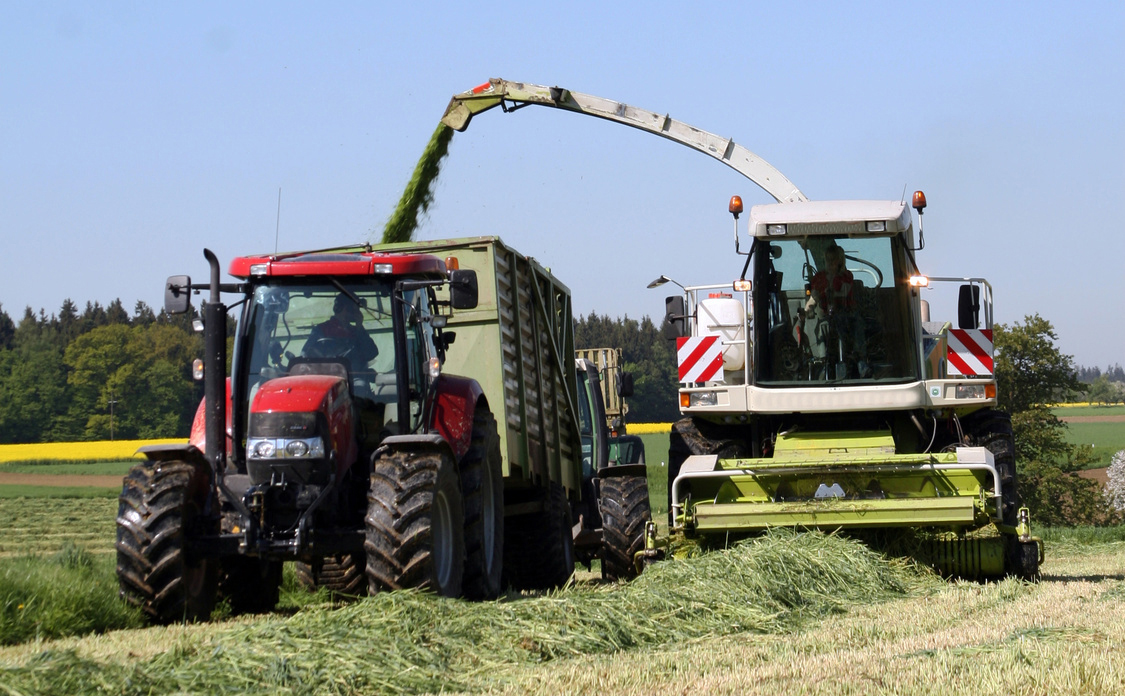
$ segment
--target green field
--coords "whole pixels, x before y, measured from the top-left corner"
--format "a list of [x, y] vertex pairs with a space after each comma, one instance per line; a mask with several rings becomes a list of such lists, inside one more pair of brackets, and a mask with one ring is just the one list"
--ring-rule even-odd
[[[1099, 468], [1109, 466], [1114, 453], [1125, 449], [1125, 422], [1067, 422], [1067, 441], [1074, 445], [1090, 447], [1095, 462], [1088, 468]], [[1077, 406], [1056, 408], [1052, 411], [1060, 418], [1074, 417], [1107, 416], [1125, 418], [1125, 406]]]

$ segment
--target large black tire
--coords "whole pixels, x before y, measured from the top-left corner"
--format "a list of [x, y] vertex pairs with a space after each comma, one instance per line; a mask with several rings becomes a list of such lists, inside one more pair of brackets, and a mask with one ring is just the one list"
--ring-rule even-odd
[[322, 587], [327, 589], [335, 597], [358, 597], [368, 594], [368, 582], [366, 574], [366, 555], [358, 552], [324, 557], [319, 570], [304, 562], [295, 563], [295, 573], [299, 584], [312, 591]]
[[[738, 439], [730, 437], [730, 433], [722, 432], [722, 427], [708, 422], [687, 417], [673, 423], [669, 438], [669, 462], [667, 485], [667, 502], [670, 522], [672, 515], [671, 500], [674, 480], [679, 474], [683, 464], [690, 455], [718, 455], [720, 459], [749, 457], [750, 450], [748, 444]], [[684, 493], [690, 492], [690, 488], [685, 488]]]
[[969, 445], [986, 448], [993, 454], [1001, 485], [1001, 515], [1005, 524], [1014, 526], [1018, 520], [1018, 511], [1021, 505], [1016, 476], [1014, 442], [1010, 416], [1006, 412], [985, 408], [962, 419], [962, 427]]
[[506, 528], [504, 569], [507, 583], [517, 590], [541, 590], [558, 588], [566, 584], [574, 573], [575, 557], [570, 507], [563, 488], [558, 483], [551, 483], [542, 511], [525, 515], [510, 521]]
[[270, 612], [275, 608], [279, 600], [283, 563], [244, 556], [231, 556], [223, 559], [221, 564], [222, 572], [219, 582], [219, 594], [227, 600], [233, 614], [253, 614]]
[[462, 461], [460, 475], [465, 522], [464, 532], [466, 555], [464, 570], [463, 591], [465, 596], [471, 599], [495, 599], [503, 589], [502, 581], [504, 537], [504, 487], [499, 438], [495, 418], [487, 408], [478, 405], [475, 414], [470, 447]]
[[206, 471], [183, 461], [137, 463], [124, 478], [116, 522], [117, 573], [121, 598], [140, 608], [153, 622], [195, 621], [208, 619], [213, 608], [217, 591], [218, 561], [196, 557], [187, 549], [190, 538], [218, 532], [218, 521], [204, 518], [203, 510], [208, 493], [209, 477]]
[[646, 476], [622, 476], [602, 479], [599, 497], [603, 536], [602, 555], [602, 575], [606, 580], [633, 579], [638, 574], [634, 562], [635, 555], [644, 548], [645, 525], [652, 519]]
[[454, 463], [448, 455], [438, 452], [393, 452], [375, 459], [370, 485], [366, 521], [366, 570], [371, 592], [412, 588], [427, 589], [443, 596], [455, 597], [461, 594], [465, 553], [463, 532], [464, 528], [460, 485]]

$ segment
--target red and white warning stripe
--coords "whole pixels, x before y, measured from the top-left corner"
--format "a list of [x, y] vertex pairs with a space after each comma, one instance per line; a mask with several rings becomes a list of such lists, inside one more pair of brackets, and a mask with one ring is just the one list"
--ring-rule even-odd
[[991, 376], [993, 372], [993, 330], [977, 329], [950, 329], [948, 333], [948, 347], [947, 352], [948, 372], [949, 376]]
[[682, 337], [677, 339], [677, 354], [679, 370], [679, 380], [683, 383], [715, 381], [723, 381], [722, 369], [723, 365], [722, 346], [718, 336], [703, 336], [701, 337]]

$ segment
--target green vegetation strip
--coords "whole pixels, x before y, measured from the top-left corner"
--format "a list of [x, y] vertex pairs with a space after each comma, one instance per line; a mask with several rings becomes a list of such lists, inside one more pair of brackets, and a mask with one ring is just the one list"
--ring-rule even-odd
[[0, 671], [0, 687], [13, 692], [88, 693], [210, 693], [219, 692], [308, 694], [399, 693], [477, 690], [500, 685], [505, 673], [520, 666], [574, 656], [608, 653], [739, 633], [789, 632], [814, 619], [846, 610], [850, 606], [932, 591], [942, 585], [933, 575], [901, 562], [887, 560], [856, 542], [824, 534], [780, 531], [757, 540], [692, 559], [660, 562], [631, 584], [590, 588], [574, 587], [550, 595], [487, 603], [444, 600], [419, 592], [385, 593], [336, 610], [315, 609], [238, 626], [219, 626], [205, 638], [175, 644], [151, 659], [98, 662], [71, 652], [43, 650], [23, 665]]
[[433, 200], [433, 185], [439, 174], [442, 159], [447, 155], [449, 144], [454, 133], [452, 129], [439, 122], [410, 179], [395, 210], [384, 229], [382, 243], [394, 243], [411, 241], [419, 220], [419, 216], [427, 211]]

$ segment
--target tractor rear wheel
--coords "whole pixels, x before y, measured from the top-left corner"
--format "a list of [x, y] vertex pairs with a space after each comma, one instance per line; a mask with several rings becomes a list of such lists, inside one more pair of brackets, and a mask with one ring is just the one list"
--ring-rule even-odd
[[504, 568], [508, 584], [518, 590], [541, 590], [562, 587], [574, 573], [575, 556], [570, 506], [563, 488], [557, 483], [552, 482], [543, 502], [543, 509], [537, 512], [524, 515], [506, 526], [505, 553]]
[[646, 476], [622, 476], [600, 479], [599, 507], [601, 514], [603, 543], [602, 548], [602, 575], [606, 580], [633, 579], [638, 574], [634, 562], [635, 554], [643, 549], [646, 523], [651, 520], [651, 513]]
[[475, 414], [470, 447], [462, 462], [460, 474], [465, 523], [464, 533], [466, 553], [463, 588], [465, 596], [471, 599], [496, 599], [502, 590], [504, 531], [504, 485], [499, 440], [495, 418], [488, 409], [478, 405]]
[[408, 588], [427, 589], [444, 596], [455, 597], [461, 594], [465, 553], [463, 532], [464, 526], [460, 485], [454, 463], [448, 455], [440, 452], [392, 452], [376, 459], [373, 464], [366, 517], [366, 570], [371, 593]]
[[203, 510], [209, 490], [209, 472], [184, 461], [137, 463], [124, 478], [116, 522], [117, 574], [122, 598], [141, 609], [153, 621], [161, 623], [205, 620], [209, 617], [216, 598], [218, 561], [194, 555], [189, 547], [193, 538], [218, 531], [218, 523], [204, 517]]
[[318, 570], [311, 564], [301, 562], [295, 563], [295, 572], [300, 585], [312, 591], [322, 587], [327, 589], [334, 597], [357, 597], [366, 595], [368, 591], [367, 579], [365, 570], [366, 558], [364, 552], [355, 553], [341, 554], [324, 557]]
[[279, 600], [283, 563], [244, 556], [230, 556], [222, 560], [222, 576], [219, 582], [219, 592], [229, 603], [233, 614], [253, 614], [270, 612], [275, 608]]

